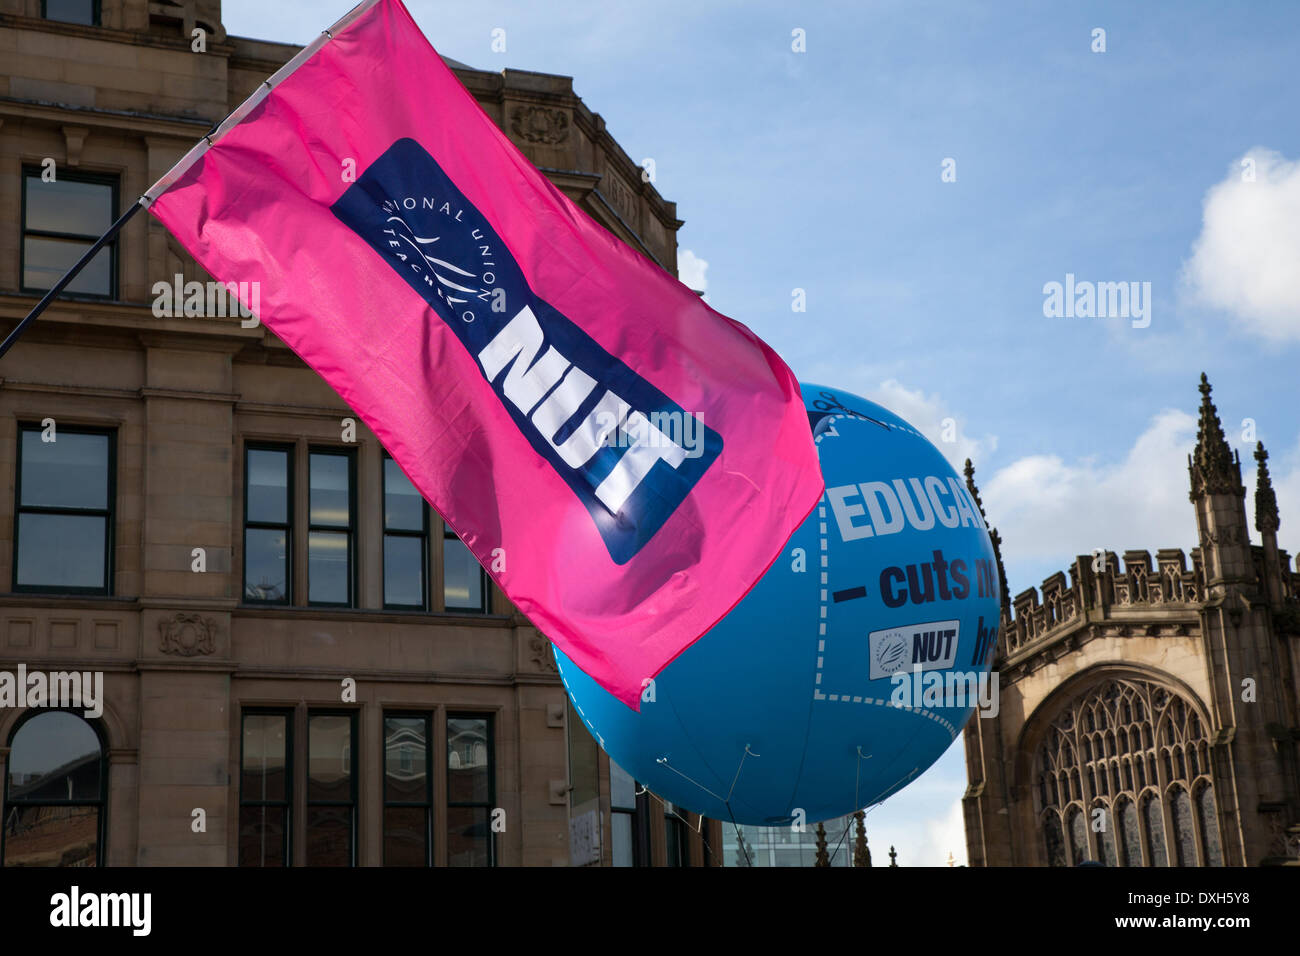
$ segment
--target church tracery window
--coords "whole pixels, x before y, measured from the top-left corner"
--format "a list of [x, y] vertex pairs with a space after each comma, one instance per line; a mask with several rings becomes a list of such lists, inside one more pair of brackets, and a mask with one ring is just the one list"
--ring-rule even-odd
[[1084, 691], [1063, 706], [1046, 731], [1035, 762], [1037, 811], [1046, 858], [1054, 865], [1075, 865], [1085, 859], [1098, 859], [1112, 866], [1223, 865], [1206, 730], [1193, 705], [1178, 693], [1147, 679], [1109, 678]]

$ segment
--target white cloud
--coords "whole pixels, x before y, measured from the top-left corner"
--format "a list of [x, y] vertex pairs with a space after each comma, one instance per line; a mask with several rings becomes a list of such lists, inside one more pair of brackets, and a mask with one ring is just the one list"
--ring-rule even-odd
[[[1066, 570], [1075, 557], [1102, 548], [1121, 554], [1128, 549], [1147, 550], [1154, 556], [1158, 548], [1182, 548], [1188, 555], [1197, 542], [1196, 514], [1188, 498], [1187, 456], [1195, 445], [1197, 417], [1179, 410], [1166, 410], [1154, 415], [1121, 460], [1104, 463], [1090, 458], [1069, 463], [1054, 455], [1025, 456], [983, 477], [979, 484], [990, 522], [999, 529], [1012, 594], [1041, 583], [1042, 576], [1056, 570]], [[1284, 550], [1300, 533], [1300, 443], [1299, 439], [1289, 447], [1273, 450], [1269, 466], [1282, 520], [1279, 544]], [[1254, 527], [1255, 464], [1253, 443], [1242, 442], [1229, 430], [1229, 442], [1241, 458], [1247, 520], [1253, 542], [1260, 542]]]
[[[858, 390], [851, 387], [847, 389], [883, 406], [901, 417], [920, 431], [937, 447], [960, 474], [966, 459], [970, 458], [977, 468], [982, 460], [997, 449], [997, 437], [993, 435], [975, 437], [966, 430], [964, 418], [954, 413], [938, 394], [927, 395], [921, 390], [909, 389], [892, 377], [875, 386]], [[952, 441], [944, 441], [945, 435], [951, 435]]]
[[696, 255], [690, 249], [682, 249], [678, 257], [678, 269], [680, 281], [692, 290], [702, 293], [707, 291], [707, 278], [706, 273], [709, 263]]
[[[1075, 556], [1101, 548], [1121, 553], [1127, 549], [1157, 549], [1167, 547], [1190, 547], [1195, 538], [1194, 514], [1187, 498], [1188, 480], [1185, 458], [1195, 443], [1196, 417], [1183, 411], [1165, 410], [1154, 416], [1121, 461], [1105, 464], [1087, 458], [1071, 464], [1054, 455], [1025, 456], [984, 477], [980, 484], [990, 523], [1000, 528], [1007, 565], [1052, 560], [1063, 570]], [[1012, 592], [1039, 581], [1021, 583], [1012, 580]]]
[[[1300, 204], [1300, 162], [1288, 161], [1277, 152], [1257, 147], [1233, 164], [1224, 180], [1210, 188], [1205, 197], [1202, 232], [1194, 242], [1190, 259], [1184, 263], [1183, 278], [1194, 301], [1227, 311], [1245, 330], [1275, 341], [1300, 339]], [[1242, 163], [1253, 164], [1254, 181], [1248, 181], [1250, 168]]]
[[955, 799], [944, 817], [926, 821], [925, 837], [918, 849], [917, 865], [947, 865], [948, 857], [952, 856], [954, 866], [966, 865], [967, 860], [964, 816], [960, 799]]

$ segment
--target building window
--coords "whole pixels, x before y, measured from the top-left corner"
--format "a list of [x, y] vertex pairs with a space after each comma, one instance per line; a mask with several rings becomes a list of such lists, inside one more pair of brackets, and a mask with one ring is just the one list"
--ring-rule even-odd
[[14, 591], [96, 594], [111, 594], [115, 483], [114, 436], [110, 431], [85, 429], [46, 429], [36, 425], [19, 425], [17, 470]]
[[352, 606], [354, 593], [353, 556], [355, 538], [354, 453], [342, 450], [312, 450], [309, 455], [308, 602], [313, 605]]
[[492, 815], [495, 803], [492, 722], [489, 716], [448, 715], [446, 732], [447, 752], [447, 817], [448, 863], [453, 866], [495, 866], [495, 847]]
[[41, 18], [63, 22], [96, 26], [101, 25], [101, 0], [42, 0]]
[[96, 729], [78, 714], [65, 711], [32, 711], [20, 721], [12, 733], [5, 785], [5, 814], [0, 838], [3, 866], [102, 866], [107, 780], [106, 749]]
[[670, 867], [684, 867], [689, 865], [688, 830], [685, 820], [681, 817], [673, 804], [664, 800], [664, 819], [666, 843], [666, 865]]
[[647, 827], [648, 796], [632, 777], [611, 759], [610, 763], [611, 833], [612, 865], [618, 867], [650, 866], [650, 854], [649, 833]]
[[[1093, 685], [1063, 707], [1049, 727], [1037, 756], [1037, 796], [1044, 810], [1053, 809], [1070, 821], [1067, 835], [1076, 863], [1087, 836], [1076, 833], [1075, 817], [1066, 811], [1065, 803], [1080, 801], [1083, 805], [1105, 806], [1104, 796], [1113, 800], [1114, 814], [1107, 816], [1107, 832], [1098, 834], [1098, 847], [1107, 864], [1119, 862], [1126, 866], [1169, 866], [1163, 821], [1165, 810], [1159, 795], [1148, 789], [1157, 782], [1157, 763], [1165, 772], [1174, 842], [1173, 850], [1179, 865], [1197, 866], [1196, 827], [1190, 795], [1209, 785], [1208, 737], [1193, 704], [1168, 688], [1139, 678], [1115, 678]], [[1118, 836], [1108, 833], [1112, 823], [1120, 828]], [[1205, 823], [1198, 824], [1202, 835], [1209, 830]], [[1213, 796], [1207, 810], [1213, 816]], [[1208, 850], [1199, 859], [1210, 860]]]
[[291, 731], [292, 713], [288, 711], [245, 711], [242, 717], [240, 799], [238, 851], [238, 865], [243, 866], [289, 866], [290, 846], [292, 794]]
[[486, 613], [488, 589], [486, 573], [471, 551], [450, 528], [444, 525], [443, 580], [444, 606], [446, 610], [473, 613]]
[[309, 712], [308, 717], [308, 768], [306, 792], [306, 864], [310, 866], [353, 866], [356, 858], [356, 713]]
[[384, 714], [384, 843], [383, 862], [385, 866], [431, 866], [433, 862], [432, 819], [433, 800], [431, 767], [433, 763], [432, 750], [431, 715]]
[[244, 600], [250, 602], [288, 604], [291, 599], [291, 556], [293, 500], [292, 489], [292, 448], [286, 447], [248, 445], [245, 458]]
[[[44, 182], [41, 167], [24, 167], [21, 284], [24, 292], [43, 292], [52, 288], [110, 227], [117, 217], [117, 181], [115, 177], [67, 172], [61, 167], [54, 181]], [[117, 293], [117, 241], [114, 237], [64, 290], [68, 293], [113, 299]]]
[[383, 461], [384, 505], [384, 607], [392, 609], [428, 610], [427, 565], [429, 526], [429, 509], [419, 493], [397, 463], [385, 454]]

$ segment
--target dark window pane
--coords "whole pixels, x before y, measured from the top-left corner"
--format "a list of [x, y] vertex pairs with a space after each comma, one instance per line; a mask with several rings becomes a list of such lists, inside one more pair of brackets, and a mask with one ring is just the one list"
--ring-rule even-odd
[[672, 818], [665, 818], [666, 853], [667, 866], [680, 867], [685, 865], [684, 848], [678, 821]]
[[284, 601], [286, 596], [288, 567], [287, 554], [287, 536], [283, 530], [250, 528], [245, 531], [245, 600]]
[[1190, 797], [1185, 789], [1177, 788], [1171, 793], [1171, 816], [1175, 834], [1175, 853], [1176, 865], [1182, 867], [1195, 867], [1197, 863]]
[[352, 807], [308, 806], [306, 822], [307, 830], [306, 864], [310, 866], [352, 866]]
[[409, 479], [394, 460], [386, 458], [384, 462], [385, 500], [385, 530], [424, 531], [424, 501]]
[[427, 809], [420, 807], [387, 807], [384, 813], [384, 866], [429, 866]]
[[5, 821], [4, 866], [89, 867], [98, 866], [99, 807], [94, 806], [14, 806], [9, 808]]
[[448, 609], [471, 610], [481, 610], [483, 605], [482, 568], [468, 548], [459, 538], [449, 537], [444, 540], [444, 604]]
[[490, 800], [490, 788], [487, 723], [485, 718], [448, 718], [447, 723], [448, 779], [448, 801], [452, 803], [485, 803]]
[[1048, 814], [1043, 823], [1043, 832], [1048, 866], [1063, 867], [1067, 865], [1064, 844], [1064, 838], [1060, 818], [1053, 812]]
[[419, 717], [385, 717], [385, 800], [391, 802], [428, 802], [430, 798], [427, 763], [426, 719]]
[[41, 431], [24, 429], [22, 433], [22, 498], [20, 505], [24, 507], [42, 507], [108, 509], [108, 475], [109, 437], [105, 435], [55, 432], [56, 441], [44, 442]]
[[18, 517], [18, 549], [16, 584], [21, 587], [105, 588], [105, 536], [108, 522], [102, 517], [22, 513]]
[[315, 603], [328, 603], [345, 604], [349, 603], [349, 535], [345, 533], [325, 532], [309, 532], [308, 548], [309, 601]]
[[99, 800], [101, 793], [101, 773], [102, 753], [99, 739], [92, 727], [78, 715], [61, 710], [39, 714], [23, 723], [14, 738], [8, 762], [9, 778], [8, 801]]
[[1130, 867], [1141, 867], [1143, 863], [1140, 834], [1136, 806], [1130, 801], [1125, 801], [1120, 812], [1120, 819], [1123, 836], [1124, 858], [1124, 865]]
[[386, 535], [384, 542], [384, 602], [386, 606], [424, 608], [424, 578], [423, 547], [425, 538], [419, 537]]
[[280, 801], [286, 799], [286, 716], [277, 714], [248, 714], [243, 717], [243, 765], [240, 797], [242, 801]]
[[[76, 264], [93, 243], [80, 241], [27, 236], [24, 240], [24, 267], [22, 283], [24, 288], [42, 290], [52, 288], [64, 274]], [[111, 276], [112, 268], [111, 248], [105, 246], [64, 289], [70, 293], [107, 296], [112, 294]]]
[[308, 801], [352, 801], [352, 717], [345, 715], [314, 715], [309, 718], [308, 740], [309, 744], [307, 796]]
[[1150, 866], [1164, 867], [1169, 865], [1166, 849], [1163, 828], [1163, 815], [1159, 799], [1154, 797], [1147, 797], [1143, 809], [1147, 840], [1147, 844], [1150, 851]]
[[[109, 184], [69, 180], [60, 176], [53, 182], [46, 182], [38, 175], [29, 175], [25, 177], [26, 199], [26, 229], [31, 230], [79, 235], [94, 239], [106, 231], [113, 222], [113, 190]], [[59, 6], [92, 6], [88, 0], [75, 4], [65, 0], [47, 0], [50, 11]]]
[[1219, 866], [1223, 865], [1212, 786], [1207, 784], [1201, 787], [1197, 797], [1197, 810], [1202, 832], [1204, 855], [1207, 866]]
[[1076, 809], [1069, 815], [1069, 834], [1071, 850], [1074, 864], [1090, 859], [1083, 813]]
[[45, 15], [47, 19], [89, 25], [97, 25], [95, 18], [95, 0], [45, 0]]
[[287, 815], [287, 808], [271, 806], [241, 806], [239, 818], [238, 866], [255, 866], [278, 867], [285, 865], [285, 842]]
[[489, 846], [489, 812], [487, 808], [449, 807], [448, 812], [448, 862], [450, 866], [471, 866], [484, 867], [490, 865]]
[[1097, 837], [1102, 849], [1103, 861], [1106, 866], [1113, 867], [1119, 866], [1116, 845], [1116, 836], [1114, 832], [1111, 814], [1109, 808], [1101, 807], [1103, 815], [1101, 822], [1103, 828], [1098, 832]]
[[247, 449], [248, 482], [246, 491], [247, 499], [247, 516], [249, 521], [278, 524], [289, 524], [288, 505], [288, 455], [286, 451], [255, 449]]
[[350, 524], [350, 457], [342, 455], [313, 453], [310, 457], [310, 524], [315, 525], [324, 525], [347, 528]]

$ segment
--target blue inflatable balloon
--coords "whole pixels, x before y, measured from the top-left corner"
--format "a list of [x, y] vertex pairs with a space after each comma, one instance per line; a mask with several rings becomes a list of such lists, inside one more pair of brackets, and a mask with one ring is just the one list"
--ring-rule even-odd
[[644, 686], [639, 713], [616, 700], [556, 649], [562, 678], [578, 714], [612, 759], [659, 796], [710, 818], [760, 825], [826, 820], [872, 805], [903, 788], [932, 764], [951, 744], [974, 709], [996, 691], [987, 676], [999, 618], [1000, 582], [988, 532], [963, 482], [935, 446], [897, 415], [859, 396], [814, 385], [802, 386], [827, 491], [766, 574], [731, 613]]

